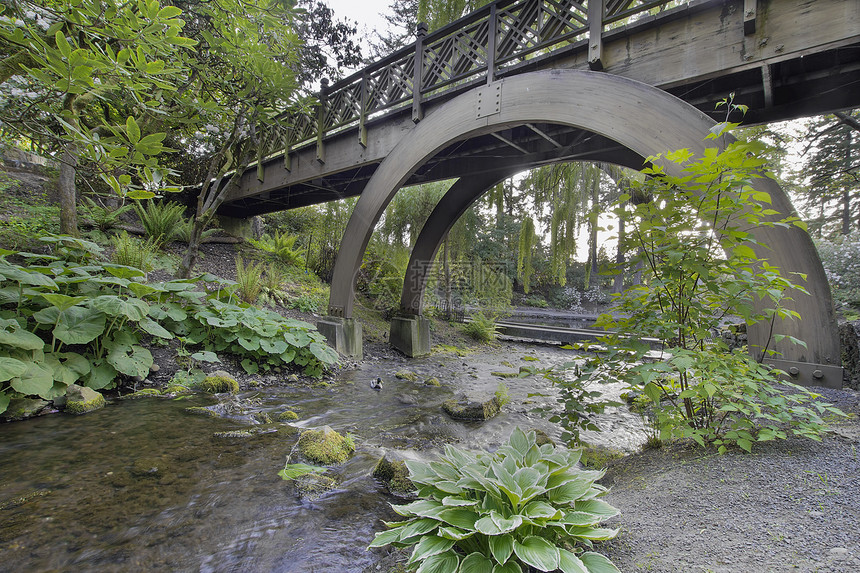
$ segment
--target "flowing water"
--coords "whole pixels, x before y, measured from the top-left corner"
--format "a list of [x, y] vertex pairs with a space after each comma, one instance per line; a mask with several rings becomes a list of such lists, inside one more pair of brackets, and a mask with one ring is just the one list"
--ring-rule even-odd
[[[241, 394], [240, 402], [253, 410], [276, 413], [290, 408], [300, 414], [297, 429], [327, 425], [343, 434], [353, 434], [357, 455], [329, 472], [339, 486], [314, 499], [301, 495], [294, 484], [276, 476], [295, 445], [296, 433], [287, 428], [242, 439], [218, 438], [214, 433], [249, 427], [249, 415], [215, 419], [187, 414], [185, 407], [216, 405], [217, 398], [202, 396], [180, 399], [142, 399], [118, 401], [97, 412], [77, 417], [58, 414], [0, 426], [0, 571], [171, 571], [360, 572], [371, 569], [384, 550], [365, 551], [375, 532], [385, 527], [380, 522], [397, 518], [388, 505], [395, 500], [369, 474], [383, 453], [401, 459], [425, 459], [437, 456], [446, 442], [471, 450], [492, 450], [505, 441], [514, 427], [539, 428], [557, 440], [561, 430], [537, 410], [557, 408], [556, 393], [542, 377], [500, 379], [493, 371], [514, 371], [500, 363], [549, 366], [570, 360], [568, 352], [551, 347], [504, 343], [495, 351], [458, 356], [449, 352], [409, 361], [393, 356], [368, 360], [353, 369], [345, 370], [328, 386], [269, 387]], [[443, 401], [463, 393], [477, 399], [489, 399], [503, 381], [512, 399], [499, 416], [483, 423], [453, 421], [439, 408]], [[640, 419], [624, 409], [610, 409], [600, 420], [605, 432], [583, 436], [589, 443], [633, 450], [644, 440]], [[406, 367], [419, 375], [417, 383], [396, 379], [394, 373]], [[381, 392], [369, 387], [378, 375], [385, 381]], [[439, 388], [422, 382], [432, 375], [441, 381]], [[603, 389], [618, 394], [618, 388]]]

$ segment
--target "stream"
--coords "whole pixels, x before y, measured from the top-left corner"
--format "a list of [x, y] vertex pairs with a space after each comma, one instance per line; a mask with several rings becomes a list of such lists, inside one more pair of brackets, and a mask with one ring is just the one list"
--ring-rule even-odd
[[[397, 518], [388, 505], [396, 502], [369, 474], [383, 453], [398, 459], [426, 459], [438, 456], [447, 442], [469, 450], [493, 450], [507, 439], [514, 427], [538, 428], [557, 441], [562, 430], [538, 410], [557, 410], [557, 393], [542, 376], [503, 379], [491, 372], [514, 372], [523, 365], [544, 367], [569, 361], [573, 354], [555, 347], [504, 342], [492, 349], [460, 356], [450, 351], [408, 361], [391, 353], [368, 358], [353, 368], [341, 371], [329, 384], [264, 387], [239, 394], [242, 403], [272, 414], [291, 409], [298, 413], [297, 430], [327, 425], [354, 438], [357, 453], [348, 462], [327, 472], [339, 486], [313, 499], [277, 475], [295, 444], [297, 433], [288, 428], [243, 439], [217, 438], [214, 433], [249, 428], [249, 417], [218, 418], [190, 415], [186, 407], [215, 405], [217, 397], [198, 395], [177, 399], [152, 398], [116, 401], [103, 409], [80, 417], [58, 414], [0, 426], [0, 571], [45, 571], [360, 572], [372, 570], [385, 550], [364, 550], [385, 521]], [[583, 434], [587, 443], [631, 451], [645, 441], [641, 418], [624, 408], [609, 408], [598, 420], [604, 432]], [[484, 422], [454, 422], [440, 408], [442, 402], [465, 392], [470, 398], [487, 400], [502, 382], [511, 398], [499, 416]], [[415, 382], [395, 378], [394, 373], [405, 368], [419, 375]], [[600, 390], [616, 397], [622, 388], [608, 384]], [[385, 382], [381, 392], [369, 387], [378, 375]], [[442, 382], [438, 387], [422, 383], [432, 375]]]

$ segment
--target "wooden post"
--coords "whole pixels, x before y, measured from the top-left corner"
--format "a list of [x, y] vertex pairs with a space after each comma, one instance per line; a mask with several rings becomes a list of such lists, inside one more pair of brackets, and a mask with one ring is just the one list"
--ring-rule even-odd
[[325, 129], [325, 119], [327, 99], [327, 90], [329, 83], [328, 78], [322, 78], [321, 83], [321, 89], [319, 95], [319, 103], [317, 109], [317, 133], [316, 158], [319, 163], [325, 164], [325, 153], [323, 141]]
[[423, 119], [422, 95], [421, 91], [423, 78], [423, 67], [424, 59], [423, 55], [424, 47], [424, 39], [428, 30], [428, 24], [421, 22], [417, 25], [414, 62], [413, 87], [412, 116], [413, 122], [418, 123]]
[[487, 83], [488, 85], [495, 81], [496, 55], [496, 49], [497, 33], [498, 29], [496, 4], [492, 3], [490, 8], [488, 37], [487, 54]]
[[368, 114], [368, 77], [366, 73], [364, 73], [361, 80], [360, 111], [358, 137], [360, 145], [365, 148], [367, 147], [367, 133], [366, 122]]
[[292, 142], [294, 131], [295, 118], [293, 117], [288, 119], [289, 125], [285, 131], [284, 144], [284, 168], [289, 172], [291, 172], [291, 160]]
[[605, 0], [589, 0], [587, 8], [588, 10], [587, 16], [589, 27], [589, 47], [588, 58], [589, 68], [594, 71], [599, 71], [603, 70], [602, 54], [602, 36], [603, 24], [602, 22], [604, 11]]

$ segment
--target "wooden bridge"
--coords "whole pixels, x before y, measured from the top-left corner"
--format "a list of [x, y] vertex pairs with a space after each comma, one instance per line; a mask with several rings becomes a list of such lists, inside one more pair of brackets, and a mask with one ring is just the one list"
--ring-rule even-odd
[[[324, 81], [318, 102], [302, 113], [284, 116], [277, 126], [266, 129], [259, 165], [244, 174], [240, 189], [229, 196], [220, 212], [241, 217], [360, 195], [336, 263], [328, 316], [320, 325], [340, 351], [360, 355], [360, 327], [352, 318], [353, 282], [372, 230], [391, 198], [403, 186], [446, 179], [459, 178], [430, 216], [413, 250], [403, 292], [401, 315], [392, 323], [392, 342], [408, 354], [422, 354], [430, 345], [420, 308], [426, 273], [447, 230], [475, 199], [503, 178], [532, 167], [560, 161], [601, 160], [638, 168], [646, 156], [683, 146], [699, 152], [714, 118], [715, 103], [734, 92], [735, 102], [749, 106], [746, 123], [764, 123], [860, 106], [860, 0], [499, 0], [430, 35], [420, 26], [415, 43], [329, 87]], [[782, 331], [807, 341], [808, 349], [783, 349], [785, 360], [813, 365], [817, 380], [839, 377], [839, 345], [827, 282], [810, 238], [801, 231], [761, 231], [756, 237], [773, 248], [766, 258], [784, 270], [807, 273], [811, 296], [795, 303], [804, 320]], [[781, 213], [792, 213], [792, 206], [778, 186], [764, 183]], [[768, 335], [753, 329], [751, 340]]]

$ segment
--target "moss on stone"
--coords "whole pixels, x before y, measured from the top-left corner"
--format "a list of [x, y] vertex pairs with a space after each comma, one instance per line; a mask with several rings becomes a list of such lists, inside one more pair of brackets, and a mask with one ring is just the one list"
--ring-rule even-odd
[[547, 444], [555, 446], [555, 442], [543, 431], [539, 429], [532, 429], [536, 436], [536, 445], [541, 446]]
[[286, 422], [298, 420], [300, 418], [296, 412], [289, 410], [287, 410], [282, 412], [277, 415], [277, 420], [280, 422]]
[[270, 424], [274, 421], [271, 415], [267, 412], [261, 412], [257, 412], [253, 415], [253, 419], [260, 424]]
[[410, 370], [401, 370], [395, 373], [396, 378], [405, 380], [413, 382], [418, 381], [418, 375]]
[[228, 373], [220, 370], [207, 376], [200, 384], [201, 390], [210, 393], [224, 393], [228, 392], [232, 394], [238, 393], [240, 389], [239, 385], [235, 378]]
[[435, 377], [431, 377], [426, 380], [425, 380], [424, 384], [429, 386], [440, 387], [441, 383], [439, 379]]
[[216, 418], [222, 417], [217, 412], [209, 408], [200, 406], [192, 406], [184, 409], [186, 413], [211, 417]]
[[333, 489], [337, 486], [337, 481], [331, 477], [315, 473], [311, 473], [299, 477], [294, 480], [297, 489], [300, 493], [302, 497], [309, 500], [313, 500], [318, 498], [325, 493]]
[[297, 444], [299, 451], [304, 457], [313, 462], [324, 465], [333, 465], [343, 463], [354, 453], [355, 449], [351, 438], [344, 437], [326, 425], [321, 429], [305, 431], [301, 434]]
[[614, 448], [601, 446], [588, 447], [583, 449], [580, 463], [587, 468], [600, 469], [606, 468], [610, 461], [624, 457], [626, 454], [622, 451]]
[[249, 430], [235, 430], [216, 432], [213, 435], [213, 437], [221, 439], [245, 439], [250, 438], [256, 435], [258, 433], [253, 430], [247, 429]]
[[409, 479], [409, 471], [404, 461], [392, 461], [384, 457], [378, 461], [371, 474], [375, 478], [383, 482], [392, 493], [408, 493], [416, 490], [415, 486]]
[[164, 390], [163, 394], [178, 395], [190, 394], [192, 390], [186, 386], [179, 384], [171, 384]]
[[484, 402], [471, 401], [465, 398], [448, 400], [443, 403], [442, 408], [451, 417], [458, 420], [477, 421], [490, 419], [499, 413], [502, 405], [498, 398], [495, 396], [489, 400]]
[[145, 388], [136, 391], [128, 397], [134, 398], [149, 397], [158, 397], [162, 395], [161, 391], [155, 388]]
[[65, 410], [68, 413], [78, 415], [88, 413], [102, 408], [107, 404], [104, 396], [100, 393], [87, 387], [82, 387], [74, 384], [69, 387], [66, 394], [67, 400]]

